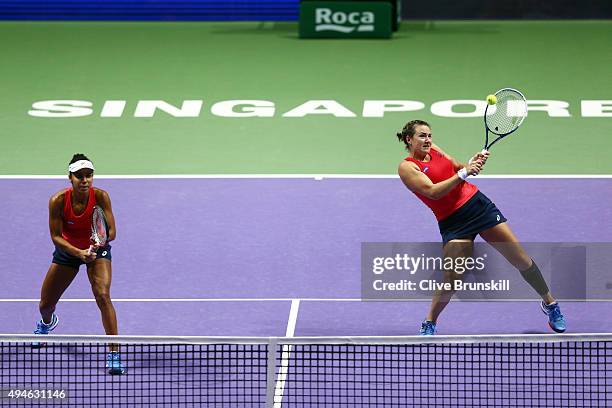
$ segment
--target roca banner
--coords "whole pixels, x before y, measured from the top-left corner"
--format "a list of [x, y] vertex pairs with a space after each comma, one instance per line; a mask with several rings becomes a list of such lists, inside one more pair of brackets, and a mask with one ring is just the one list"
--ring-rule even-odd
[[302, 1], [300, 7], [299, 30], [300, 38], [390, 38], [392, 33], [392, 13], [391, 4], [387, 2], [308, 1]]

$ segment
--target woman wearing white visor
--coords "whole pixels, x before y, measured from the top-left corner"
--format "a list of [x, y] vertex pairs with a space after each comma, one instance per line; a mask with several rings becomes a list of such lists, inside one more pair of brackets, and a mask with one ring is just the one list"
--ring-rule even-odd
[[[75, 278], [82, 264], [86, 265], [87, 273], [97, 305], [100, 309], [103, 325], [107, 335], [118, 335], [116, 313], [110, 297], [110, 289], [112, 273], [111, 260], [111, 247], [107, 244], [103, 247], [91, 246], [91, 230], [93, 209], [96, 205], [102, 208], [106, 217], [108, 228], [108, 242], [116, 238], [116, 227], [110, 197], [106, 191], [93, 187], [94, 165], [84, 154], [75, 154], [69, 164], [69, 179], [72, 187], [58, 192], [51, 197], [49, 203], [49, 225], [51, 238], [55, 246], [52, 263], [43, 282], [39, 307], [42, 318], [37, 324], [34, 334], [47, 334], [57, 326], [59, 320], [55, 312], [56, 306], [61, 296]], [[124, 372], [116, 345], [111, 345], [106, 363], [110, 374], [123, 374]], [[42, 343], [34, 343], [32, 347], [40, 347]]]

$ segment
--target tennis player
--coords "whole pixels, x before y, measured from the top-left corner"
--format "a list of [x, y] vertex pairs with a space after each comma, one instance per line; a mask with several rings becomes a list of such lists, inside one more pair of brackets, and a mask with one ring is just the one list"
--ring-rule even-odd
[[[93, 209], [96, 204], [104, 210], [108, 226], [108, 242], [116, 238], [116, 227], [110, 198], [107, 192], [93, 187], [94, 165], [84, 154], [75, 154], [69, 164], [68, 170], [71, 187], [60, 191], [51, 197], [49, 203], [49, 225], [51, 238], [55, 246], [52, 262], [42, 285], [39, 309], [42, 317], [35, 330], [35, 334], [47, 334], [57, 326], [59, 319], [55, 312], [56, 306], [61, 296], [75, 278], [82, 264], [86, 265], [87, 273], [96, 302], [101, 313], [103, 326], [107, 335], [118, 335], [116, 314], [110, 296], [110, 289], [112, 272], [111, 261], [111, 245], [91, 248], [91, 230]], [[116, 345], [111, 345], [106, 364], [110, 374], [123, 374], [124, 371]], [[35, 343], [32, 347], [40, 347], [42, 343]]]
[[[467, 181], [468, 177], [479, 175], [490, 153], [478, 153], [465, 164], [458, 162], [433, 143], [430, 124], [421, 120], [414, 120], [407, 123], [397, 135], [400, 142], [404, 143], [410, 155], [398, 167], [399, 176], [405, 185], [432, 210], [437, 219], [442, 238], [445, 258], [471, 257], [473, 252], [473, 241], [478, 234], [503, 255], [512, 265], [518, 269], [525, 280], [542, 298], [541, 309], [548, 316], [550, 328], [559, 333], [566, 331], [566, 322], [537, 265], [527, 254], [508, 225], [507, 220], [491, 200], [481, 193], [477, 187]], [[454, 294], [454, 290], [441, 290], [434, 295], [429, 312], [419, 332], [423, 335], [431, 335], [435, 333], [437, 319]], [[451, 282], [456, 279], [461, 279], [462, 275], [451, 270], [445, 272], [445, 282]]]

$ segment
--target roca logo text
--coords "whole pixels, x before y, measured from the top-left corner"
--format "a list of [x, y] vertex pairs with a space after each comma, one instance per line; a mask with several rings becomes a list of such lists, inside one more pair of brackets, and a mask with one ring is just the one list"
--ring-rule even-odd
[[315, 19], [316, 24], [346, 24], [348, 23], [353, 25], [366, 24], [374, 24], [374, 13], [366, 11], [360, 12], [347, 12], [338, 11], [334, 12], [328, 8], [316, 8]]

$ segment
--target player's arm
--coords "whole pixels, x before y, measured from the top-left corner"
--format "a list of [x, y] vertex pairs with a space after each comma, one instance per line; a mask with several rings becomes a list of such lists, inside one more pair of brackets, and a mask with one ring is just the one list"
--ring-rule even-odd
[[93, 261], [96, 257], [96, 253], [90, 254], [88, 250], [82, 250], [70, 244], [62, 235], [62, 226], [63, 222], [62, 217], [62, 213], [64, 205], [64, 194], [61, 192], [51, 197], [49, 203], [49, 226], [51, 238], [56, 247], [71, 255], [79, 258], [85, 262]]
[[[450, 178], [435, 184], [420, 170], [416, 164], [408, 161], [403, 161], [399, 166], [398, 173], [402, 181], [411, 191], [416, 192], [430, 199], [437, 200], [443, 197], [464, 180], [456, 173]], [[479, 163], [475, 162], [465, 168], [465, 173], [469, 175], [477, 175], [481, 167]]]
[[420, 170], [417, 165], [408, 161], [404, 161], [399, 165], [398, 174], [405, 185], [412, 191], [434, 200], [438, 200], [447, 194], [457, 185], [464, 181], [455, 173], [451, 178], [435, 184], [424, 174]]
[[[432, 143], [432, 148], [436, 150], [442, 154], [448, 159], [452, 162], [455, 172], [463, 168], [468, 168], [470, 162], [464, 163], [460, 162], [445, 152], [438, 146]], [[484, 154], [481, 152], [477, 152], [470, 160], [471, 161], [481, 160], [483, 167], [486, 162], [487, 158], [489, 157], [489, 151]]]
[[104, 210], [104, 214], [106, 219], [108, 231], [108, 241], [113, 241], [116, 237], [116, 225], [114, 215], [112, 210], [112, 206], [111, 201], [109, 194], [105, 191], [100, 189], [95, 189], [96, 199], [96, 203]]

